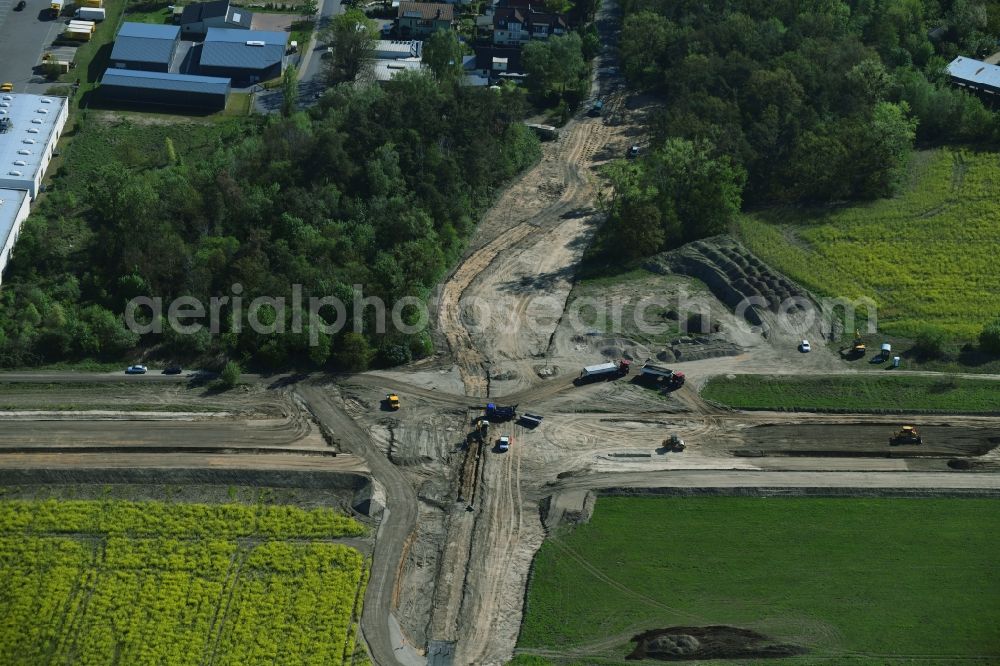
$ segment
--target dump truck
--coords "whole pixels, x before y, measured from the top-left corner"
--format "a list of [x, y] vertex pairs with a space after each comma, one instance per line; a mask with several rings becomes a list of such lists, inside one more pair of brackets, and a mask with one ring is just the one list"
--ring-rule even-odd
[[853, 344], [851, 350], [851, 355], [857, 357], [864, 356], [866, 353], [866, 345], [862, 338], [859, 330], [856, 330]]
[[51, 0], [50, 5], [50, 11], [53, 18], [57, 18], [61, 13], [64, 7], [64, 0]]
[[678, 388], [683, 385], [686, 380], [685, 373], [678, 371], [674, 371], [668, 368], [649, 363], [645, 363], [641, 369], [641, 378], [660, 383], [665, 383], [672, 387]]
[[895, 433], [889, 439], [890, 445], [922, 444], [922, 439], [917, 429], [911, 425], [904, 425]]
[[96, 22], [105, 20], [106, 16], [105, 9], [101, 8], [87, 7], [81, 7], [75, 12], [75, 16], [79, 19], [82, 19]]
[[606, 380], [617, 378], [627, 375], [630, 371], [630, 360], [623, 359], [617, 362], [611, 362], [590, 366], [585, 366], [582, 371], [578, 379], [579, 381]]
[[393, 393], [390, 393], [386, 395], [385, 401], [389, 409], [394, 411], [400, 408], [399, 396]]
[[489, 403], [486, 408], [486, 418], [490, 420], [499, 422], [512, 420], [516, 418], [516, 406], [500, 406], [493, 403]]
[[4, 93], [13, 91], [13, 82], [5, 82], [0, 85], [0, 92], [4, 92]]
[[543, 416], [529, 413], [524, 413], [520, 415], [519, 424], [525, 427], [532, 429], [540, 425], [543, 419]]

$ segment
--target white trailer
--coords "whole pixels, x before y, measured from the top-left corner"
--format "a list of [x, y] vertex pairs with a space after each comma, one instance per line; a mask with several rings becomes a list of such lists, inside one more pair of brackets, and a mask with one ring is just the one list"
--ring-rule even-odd
[[585, 366], [576, 382], [579, 383], [592, 380], [611, 379], [627, 375], [630, 370], [630, 361], [625, 358], [617, 362], [610, 362], [589, 366]]
[[106, 11], [104, 8], [82, 7], [76, 11], [75, 16], [78, 18], [97, 22], [105, 20], [106, 16]]

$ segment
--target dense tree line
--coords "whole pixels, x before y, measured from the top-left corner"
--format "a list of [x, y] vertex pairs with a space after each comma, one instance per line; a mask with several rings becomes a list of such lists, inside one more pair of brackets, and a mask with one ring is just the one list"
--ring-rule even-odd
[[[615, 187], [627, 187], [645, 171], [660, 168], [656, 153], [677, 150], [676, 138], [696, 144], [699, 163], [705, 169], [727, 160], [746, 180], [738, 195], [746, 205], [874, 199], [892, 194], [903, 178], [913, 142], [995, 141], [1000, 125], [977, 97], [948, 85], [944, 67], [957, 55], [980, 57], [995, 49], [1000, 28], [1000, 3], [971, 0], [708, 0], [623, 0], [625, 15], [620, 45], [624, 73], [631, 87], [656, 93], [665, 101], [653, 125], [652, 150], [635, 166], [612, 173]], [[661, 248], [691, 239], [692, 232], [671, 230], [674, 209], [695, 205], [690, 199], [700, 195], [690, 190], [676, 193], [679, 199], [648, 193], [648, 188], [627, 201], [617, 200], [608, 232], [639, 230], [640, 221], [626, 219], [630, 210], [649, 215], [651, 202], [665, 225], [656, 233], [623, 237], [646, 242], [662, 238]], [[701, 236], [718, 231], [719, 219], [705, 219]]]
[[[145, 294], [169, 299], [192, 295], [207, 305], [211, 296], [233, 296], [236, 283], [246, 305], [256, 296], [292, 297], [292, 285], [302, 284], [303, 298], [335, 296], [351, 306], [356, 286], [390, 304], [403, 295], [424, 297], [459, 253], [480, 212], [490, 203], [494, 189], [539, 157], [538, 141], [522, 126], [523, 96], [518, 91], [464, 88], [415, 72], [398, 78], [384, 88], [344, 86], [330, 90], [315, 109], [243, 125], [197, 159], [189, 159], [170, 140], [158, 164], [148, 164], [147, 151], [108, 151], [108, 155], [135, 154], [135, 163], [98, 156], [91, 171], [69, 151], [70, 177], [61, 177], [25, 226], [0, 296], [0, 363], [11, 366], [80, 358], [118, 359], [138, 346], [153, 347], [164, 359], [231, 358], [254, 367], [279, 367], [296, 364], [361, 368], [373, 363], [398, 363], [430, 351], [426, 334], [377, 333], [372, 309], [365, 309], [360, 332], [349, 327], [334, 337], [312, 332], [321, 344], [309, 345], [308, 321], [297, 335], [287, 309], [284, 323], [274, 321], [274, 309], [265, 305], [257, 315], [263, 325], [285, 323], [285, 333], [261, 334], [237, 326], [231, 308], [223, 308], [220, 332], [179, 335], [166, 326], [162, 335], [138, 335], [122, 326], [126, 301]], [[107, 133], [112, 144], [128, 135]], [[406, 308], [402, 314], [411, 324], [415, 313]], [[332, 321], [336, 314], [327, 308], [323, 320]]]

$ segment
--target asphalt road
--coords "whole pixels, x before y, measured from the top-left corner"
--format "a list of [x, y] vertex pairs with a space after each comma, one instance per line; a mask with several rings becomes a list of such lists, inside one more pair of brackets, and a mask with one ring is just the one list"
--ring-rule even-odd
[[[325, 62], [321, 57], [327, 46], [319, 43], [318, 39], [313, 41], [311, 51], [305, 51], [309, 45], [300, 45], [303, 51], [299, 60], [299, 80], [297, 104], [299, 108], [306, 108], [314, 104], [327, 88], [323, 75]], [[256, 110], [261, 113], [274, 113], [280, 111], [283, 101], [283, 92], [279, 89], [259, 92], [255, 97]], [[324, 0], [319, 10], [318, 32], [328, 25], [334, 16], [344, 13], [346, 7], [338, 0]]]
[[417, 503], [416, 493], [399, 469], [381, 453], [364, 430], [332, 400], [327, 391], [320, 387], [303, 385], [296, 390], [315, 418], [332, 431], [340, 442], [353, 453], [362, 458], [370, 470], [373, 478], [384, 488], [387, 507], [379, 526], [363, 608], [362, 628], [373, 662], [382, 666], [397, 663], [395, 647], [391, 639], [390, 614], [393, 607], [394, 595], [405, 546], [416, 525]]
[[27, 7], [21, 11], [12, 10], [17, 0], [0, 0], [0, 81], [14, 83], [14, 92], [41, 93], [51, 85], [44, 77], [34, 75], [33, 69], [40, 62], [43, 51], [50, 47], [54, 39], [64, 27], [63, 20], [53, 20], [43, 13], [49, 6], [48, 0], [27, 0]]

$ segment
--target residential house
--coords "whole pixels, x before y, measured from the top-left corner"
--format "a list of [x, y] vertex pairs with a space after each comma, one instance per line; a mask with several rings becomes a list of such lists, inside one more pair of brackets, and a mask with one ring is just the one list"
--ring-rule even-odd
[[400, 2], [396, 21], [397, 33], [403, 38], [426, 37], [441, 29], [447, 30], [451, 29], [454, 22], [454, 8], [451, 4], [411, 2]]
[[484, 15], [477, 18], [477, 28], [480, 34], [488, 35], [495, 46], [520, 46], [533, 39], [547, 39], [550, 35], [567, 35], [569, 28], [566, 17], [561, 14], [535, 11], [531, 5], [517, 0], [507, 0], [489, 8]]
[[253, 13], [243, 8], [230, 6], [229, 0], [216, 0], [209, 2], [195, 3], [185, 6], [180, 16], [181, 33], [184, 39], [191, 40], [200, 40], [206, 36], [209, 28], [223, 28], [237, 30], [250, 30], [252, 25]]
[[520, 49], [511, 47], [480, 46], [475, 48], [474, 60], [465, 61], [465, 72], [469, 79], [470, 84], [479, 79], [486, 79], [491, 85], [503, 79], [516, 80], [524, 78]]

